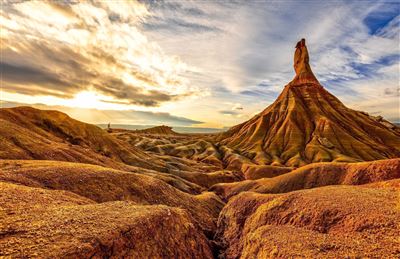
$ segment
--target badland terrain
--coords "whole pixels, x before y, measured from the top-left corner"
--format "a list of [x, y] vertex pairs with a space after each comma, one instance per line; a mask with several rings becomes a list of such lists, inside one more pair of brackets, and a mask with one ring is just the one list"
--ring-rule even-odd
[[400, 258], [400, 128], [382, 118], [348, 108], [320, 84], [311, 69], [305, 39], [297, 43], [294, 58], [295, 78], [283, 88], [276, 101], [251, 119], [222, 133], [214, 134], [182, 134], [165, 125], [143, 130], [105, 129], [76, 120], [61, 112], [22, 107], [0, 109], [0, 257], [23, 258], [288, 258], [296, 257], [315, 258]]

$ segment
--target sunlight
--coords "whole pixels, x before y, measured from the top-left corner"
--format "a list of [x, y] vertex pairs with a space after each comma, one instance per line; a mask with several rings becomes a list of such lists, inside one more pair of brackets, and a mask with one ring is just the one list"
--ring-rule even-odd
[[74, 98], [70, 100], [69, 101], [69, 105], [67, 105], [73, 107], [86, 108], [98, 108], [103, 106], [103, 102], [101, 101], [101, 97], [97, 94], [93, 92], [89, 91], [83, 91], [77, 94], [76, 94]]
[[127, 103], [118, 102], [111, 97], [107, 96], [91, 91], [82, 91], [78, 93], [71, 99], [57, 97], [53, 96], [45, 95], [31, 96], [23, 94], [16, 93], [12, 93], [5, 91], [1, 91], [1, 99], [4, 101], [8, 101], [27, 104], [36, 104], [40, 103], [48, 105], [64, 106], [74, 108], [79, 108], [88, 109], [90, 108], [100, 110], [127, 110], [133, 107]]

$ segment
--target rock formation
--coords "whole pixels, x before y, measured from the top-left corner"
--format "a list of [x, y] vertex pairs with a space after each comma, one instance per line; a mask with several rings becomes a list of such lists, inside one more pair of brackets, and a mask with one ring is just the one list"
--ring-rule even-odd
[[304, 39], [297, 43], [294, 59], [295, 77], [284, 89], [276, 101], [258, 115], [220, 135], [206, 134], [178, 134], [169, 127], [162, 126], [136, 131], [119, 129], [103, 130], [93, 125], [77, 121], [60, 112], [40, 110], [29, 107], [0, 108], [0, 257], [23, 258], [288, 258], [296, 257], [317, 258], [398, 258], [400, 254], [399, 246], [400, 148], [400, 129], [382, 118], [349, 109], [322, 87], [314, 75], [309, 64], [309, 54]]
[[294, 79], [288, 84], [291, 85], [313, 84], [317, 86], [321, 86], [320, 85], [318, 81], [314, 75], [309, 64], [309, 56], [307, 48], [305, 44], [305, 39], [302, 39], [302, 40], [298, 42], [296, 46], [296, 50], [294, 56], [294, 68], [296, 75]]
[[168, 126], [162, 125], [161, 126], [157, 126], [150, 128], [139, 130], [134, 131], [137, 133], [153, 134], [170, 135], [179, 135], [179, 134], [171, 129], [173, 128]]
[[135, 147], [126, 145], [101, 129], [96, 126], [78, 121], [59, 111], [43, 110], [36, 109], [29, 107], [17, 107], [0, 109], [0, 159], [28, 159], [55, 160], [77, 162], [103, 165], [116, 168], [126, 168], [126, 165], [133, 165], [153, 169], [161, 170], [165, 167], [165, 163]]
[[242, 193], [232, 198], [221, 212], [218, 224], [218, 238], [225, 249], [224, 258], [365, 258], [397, 258], [400, 252], [398, 234], [400, 230], [399, 220], [400, 214], [398, 201], [400, 192], [398, 179], [380, 183], [382, 185], [348, 186], [330, 186], [281, 194], [261, 194], [250, 192]]
[[0, 257], [11, 258], [212, 258], [212, 251], [205, 235], [199, 229], [188, 212], [183, 209], [161, 205], [139, 205], [130, 201], [118, 201], [98, 203], [91, 200], [69, 192], [22, 186], [10, 183], [0, 182]]
[[222, 183], [214, 185], [210, 189], [218, 194], [226, 200], [242, 192], [247, 191], [261, 193], [284, 193], [304, 189], [315, 188], [330, 185], [360, 185], [383, 181], [386, 181], [400, 178], [400, 158], [396, 159], [388, 159], [369, 162], [347, 163], [337, 163], [327, 162], [310, 164], [282, 175], [270, 178], [265, 178], [254, 180], [250, 180], [232, 183]]
[[284, 89], [275, 102], [253, 118], [239, 125], [233, 127], [218, 137], [221, 146], [227, 146], [256, 164], [266, 165], [297, 167], [316, 162], [347, 162], [366, 161], [400, 157], [400, 129], [392, 124], [387, 125], [382, 123], [365, 113], [349, 109], [334, 96], [322, 87], [314, 75], [310, 67], [308, 51], [304, 39], [297, 43], [294, 59], [294, 67], [296, 74], [294, 78]]

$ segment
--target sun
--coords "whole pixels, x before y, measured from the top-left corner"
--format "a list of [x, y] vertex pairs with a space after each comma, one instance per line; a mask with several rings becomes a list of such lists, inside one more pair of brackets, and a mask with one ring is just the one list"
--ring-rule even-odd
[[67, 105], [72, 107], [87, 108], [97, 108], [97, 109], [103, 106], [104, 104], [105, 103], [101, 100], [103, 99], [101, 96], [94, 92], [88, 91], [83, 91], [76, 94], [73, 99], [68, 100], [69, 104]]

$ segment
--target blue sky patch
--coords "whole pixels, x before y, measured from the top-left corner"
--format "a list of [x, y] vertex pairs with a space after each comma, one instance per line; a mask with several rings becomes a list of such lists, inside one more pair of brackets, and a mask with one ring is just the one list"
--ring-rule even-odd
[[369, 13], [367, 17], [364, 18], [364, 24], [369, 28], [369, 32], [372, 36], [373, 35], [390, 23], [400, 12], [400, 2], [396, 3], [386, 3], [384, 4], [384, 8], [382, 8], [373, 12]]

